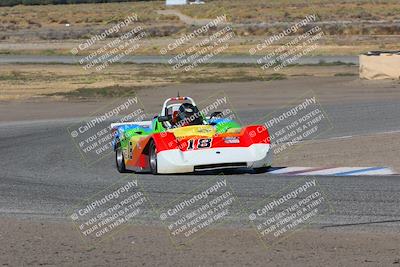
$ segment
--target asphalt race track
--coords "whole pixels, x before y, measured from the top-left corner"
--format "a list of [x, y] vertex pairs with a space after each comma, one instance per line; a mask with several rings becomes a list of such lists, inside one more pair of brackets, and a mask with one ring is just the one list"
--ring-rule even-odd
[[[51, 120], [3, 122], [0, 125], [0, 192], [1, 214], [26, 218], [47, 218], [57, 220], [69, 216], [69, 209], [89, 197], [118, 181], [122, 176], [116, 170], [114, 164], [114, 155], [110, 155], [98, 162], [88, 167], [82, 164], [79, 154], [72, 144], [66, 128], [71, 122], [80, 120], [80, 118]], [[332, 212], [315, 223], [320, 227], [341, 227], [364, 226], [389, 229], [397, 229], [400, 221], [400, 176], [392, 175], [390, 176], [358, 176], [346, 177], [320, 176], [316, 178], [326, 194], [333, 208]], [[400, 130], [400, 105], [395, 101], [380, 101], [366, 104], [357, 103], [353, 104], [325, 105], [325, 109], [336, 127], [329, 132], [317, 138], [323, 139], [354, 135], [365, 135]], [[282, 189], [288, 184], [302, 177], [294, 176], [274, 175], [266, 173], [256, 174], [243, 170], [225, 172], [225, 177], [243, 204], [249, 211], [259, 201]], [[138, 180], [150, 197], [156, 208], [184, 194], [191, 192], [194, 187], [219, 174], [219, 172], [209, 172], [192, 175], [164, 175], [156, 176], [148, 174], [138, 175]], [[240, 117], [246, 122], [255, 120], [271, 110], [259, 108], [255, 111], [239, 110]], [[157, 213], [149, 209], [141, 219], [156, 223], [159, 219]], [[234, 224], [242, 225], [246, 223], [247, 216], [232, 219]]]

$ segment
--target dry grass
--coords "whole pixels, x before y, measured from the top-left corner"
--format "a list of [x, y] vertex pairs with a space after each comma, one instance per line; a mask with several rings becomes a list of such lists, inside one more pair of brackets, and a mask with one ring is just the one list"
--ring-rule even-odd
[[198, 18], [213, 18], [225, 11], [229, 15], [231, 20], [238, 23], [249, 22], [255, 23], [257, 22], [296, 21], [303, 18], [306, 15], [316, 13], [320, 19], [329, 21], [336, 20], [392, 20], [399, 19], [400, 6], [400, 2], [396, 0], [373, 1], [369, 0], [343, 0], [339, 1], [321, 0], [272, 0], [268, 1], [250, 0], [244, 1], [238, 0], [234, 1], [230, 0], [216, 0], [207, 2], [207, 4], [196, 6], [191, 5], [178, 8], [186, 15]]
[[[339, 55], [358, 54], [370, 50], [389, 49], [398, 49], [398, 35], [400, 31], [399, 23], [389, 21], [399, 19], [400, 9], [400, 2], [396, 0], [373, 1], [369, 0], [344, 0], [338, 1], [316, 0], [307, 1], [301, 0], [276, 0], [266, 1], [250, 0], [246, 1], [238, 0], [223, 0], [213, 1], [209, 0], [205, 5], [188, 5], [174, 8], [187, 15], [197, 18], [214, 18], [222, 14], [227, 14], [229, 20], [234, 23], [233, 29], [237, 37], [231, 43], [230, 47], [222, 53], [227, 54], [248, 54], [248, 50], [266, 37], [275, 34], [288, 27], [288, 24], [269, 25], [268, 23], [279, 22], [290, 23], [301, 19], [310, 14], [316, 13], [321, 21], [354, 21], [354, 23], [346, 24], [334, 23], [321, 26], [325, 36], [320, 45], [311, 55]], [[65, 54], [70, 55], [70, 50], [83, 40], [87, 39], [110, 28], [114, 24], [122, 20], [134, 12], [139, 16], [139, 24], [143, 26], [150, 37], [145, 40], [145, 44], [135, 52], [139, 54], [154, 55], [159, 53], [159, 49], [165, 46], [184, 33], [193, 31], [198, 26], [186, 25], [173, 15], [160, 15], [155, 11], [166, 8], [163, 1], [149, 2], [118, 3], [96, 4], [29, 6], [0, 7], [0, 54]], [[361, 22], [365, 20], [386, 20], [389, 24], [375, 24]], [[38, 48], [36, 44], [47, 41], [47, 47]], [[182, 45], [181, 50], [177, 49], [176, 53], [180, 52], [186, 47]], [[282, 38], [281, 43], [288, 39]], [[68, 22], [71, 26], [65, 27]]]
[[[293, 22], [301, 19], [310, 14], [317, 14], [322, 21], [336, 21], [385, 20], [389, 21], [399, 19], [400, 7], [400, 2], [396, 0], [373, 1], [369, 0], [345, 0], [339, 1], [317, 0], [306, 1], [298, 0], [275, 0], [269, 1], [249, 0], [245, 1], [239, 0], [220, 0], [216, 1], [208, 1], [203, 5], [192, 5], [173, 7], [194, 18], [214, 18], [222, 14], [227, 14], [231, 22], [243, 24], [250, 23]], [[0, 7], [0, 25], [9, 30], [22, 29], [31, 29], [45, 27], [63, 27], [67, 22], [76, 27], [99, 26], [115, 23], [122, 20], [134, 12], [138, 14], [141, 22], [146, 23], [147, 26], [153, 26], [158, 28], [178, 24], [183, 27], [178, 21], [177, 17], [170, 15], [166, 16], [157, 14], [156, 10], [165, 9], [164, 1], [157, 1], [153, 2], [112, 3], [100, 4], [60, 5]], [[363, 26], [361, 30], [353, 25], [342, 27], [335, 26], [324, 31], [333, 33], [337, 30], [343, 34], [358, 34], [362, 31], [367, 31]], [[274, 27], [248, 27], [238, 33], [257, 35], [265, 34], [274, 29]], [[390, 28], [382, 28], [380, 34], [390, 34]], [[183, 31], [190, 29], [188, 25]], [[399, 31], [393, 27], [392, 31]]]
[[102, 25], [119, 22], [134, 12], [140, 15], [140, 21], [145, 22], [152, 22], [160, 20], [170, 20], [170, 18], [164, 18], [157, 14], [155, 10], [162, 7], [162, 2], [136, 2], [132, 3], [115, 3], [99, 4], [61, 5], [28, 6], [0, 7], [0, 24], [13, 24], [22, 27], [28, 27], [34, 23], [39, 24], [43, 27], [48, 26], [60, 27], [67, 23], [81, 26]]

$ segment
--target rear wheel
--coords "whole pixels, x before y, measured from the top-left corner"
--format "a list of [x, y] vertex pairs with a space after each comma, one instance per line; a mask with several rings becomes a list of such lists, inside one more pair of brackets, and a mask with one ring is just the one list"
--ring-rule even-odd
[[149, 164], [150, 170], [152, 174], [157, 174], [157, 150], [154, 141], [150, 141], [149, 148]]
[[120, 146], [118, 146], [118, 148], [116, 150], [116, 166], [118, 170], [120, 173], [124, 173], [127, 172], [125, 164], [124, 156], [122, 150]]

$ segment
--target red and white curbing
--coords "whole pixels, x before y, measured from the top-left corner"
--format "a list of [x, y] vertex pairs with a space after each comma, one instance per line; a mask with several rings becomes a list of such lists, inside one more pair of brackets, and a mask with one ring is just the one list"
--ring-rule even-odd
[[282, 168], [273, 168], [267, 172], [271, 174], [294, 175], [309, 175], [344, 176], [354, 176], [375, 175], [373, 176], [380, 175], [394, 175], [399, 174], [392, 169], [388, 167], [318, 167], [286, 167]]

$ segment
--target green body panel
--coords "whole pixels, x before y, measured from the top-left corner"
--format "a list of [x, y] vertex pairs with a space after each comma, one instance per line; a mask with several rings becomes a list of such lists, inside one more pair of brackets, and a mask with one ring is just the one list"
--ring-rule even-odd
[[237, 128], [241, 128], [241, 127], [237, 122], [233, 121], [229, 121], [225, 122], [222, 122], [215, 125], [215, 126], [217, 133], [225, 133], [228, 129]]

